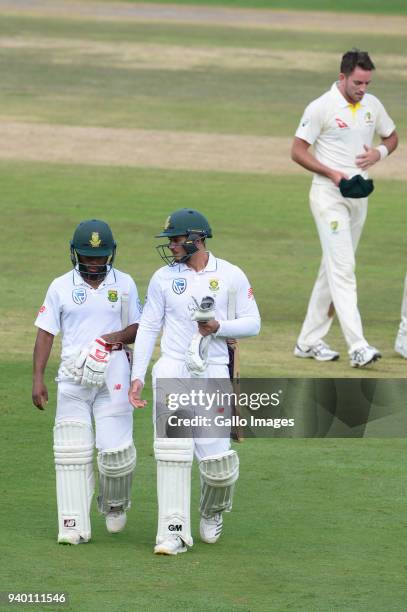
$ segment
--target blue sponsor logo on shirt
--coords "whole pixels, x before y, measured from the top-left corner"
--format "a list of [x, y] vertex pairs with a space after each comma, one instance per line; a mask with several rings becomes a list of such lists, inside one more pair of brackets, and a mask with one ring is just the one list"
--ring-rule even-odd
[[81, 287], [79, 288], [75, 288], [72, 292], [72, 298], [75, 304], [80, 305], [84, 303], [86, 301], [87, 297], [86, 289]]
[[187, 282], [185, 278], [178, 278], [174, 279], [172, 285], [173, 292], [179, 295], [183, 293], [185, 290], [187, 286]]

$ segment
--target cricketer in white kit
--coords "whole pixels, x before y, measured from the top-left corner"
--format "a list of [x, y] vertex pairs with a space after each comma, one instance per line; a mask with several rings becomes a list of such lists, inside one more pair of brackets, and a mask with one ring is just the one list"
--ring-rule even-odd
[[401, 315], [401, 319], [395, 343], [395, 351], [400, 355], [406, 359], [407, 359], [407, 276], [406, 274], [402, 300]]
[[[353, 50], [343, 54], [338, 82], [333, 84], [330, 90], [307, 106], [296, 133], [292, 149], [292, 159], [314, 174], [310, 194], [310, 204], [320, 238], [323, 256], [317, 279], [312, 292], [307, 312], [294, 352], [294, 356], [322, 361], [336, 360], [340, 354], [331, 349], [323, 340], [329, 330], [336, 311], [348, 347], [351, 367], [363, 367], [375, 361], [381, 356], [378, 350], [368, 344], [363, 332], [361, 317], [358, 309], [355, 271], [355, 254], [367, 214], [368, 199], [363, 192], [348, 198], [342, 195], [348, 180], [359, 174], [363, 187], [367, 186], [367, 169], [394, 151], [398, 142], [394, 124], [379, 100], [366, 92], [371, 80], [374, 64], [366, 52]], [[375, 134], [379, 135], [381, 142], [376, 148], [372, 146]], [[308, 150], [312, 144], [314, 148], [314, 155]]]
[[[55, 336], [62, 333], [61, 361], [56, 380], [58, 384], [57, 403], [54, 432], [54, 452], [56, 475], [58, 518], [58, 543], [77, 544], [91, 539], [90, 509], [94, 488], [93, 457], [95, 443], [98, 450], [99, 485], [98, 510], [105, 515], [108, 532], [115, 533], [122, 530], [126, 522], [126, 512], [130, 506], [132, 479], [136, 461], [136, 452], [133, 441], [133, 410], [128, 400], [130, 377], [130, 351], [126, 345], [134, 342], [141, 313], [141, 307], [135, 283], [130, 276], [113, 268], [116, 246], [110, 227], [102, 221], [93, 219], [79, 224], [70, 243], [73, 270], [52, 281], [35, 322], [38, 329], [34, 352], [33, 404], [43, 410], [48, 400], [48, 393], [44, 381], [44, 374]], [[92, 419], [94, 420], [96, 439], [93, 430]]]
[[[136, 341], [129, 398], [134, 407], [143, 407], [146, 403], [141, 397], [146, 371], [151, 358], [156, 339], [162, 329], [161, 356], [153, 368], [154, 414], [155, 432], [154, 449], [157, 465], [158, 528], [154, 553], [172, 555], [185, 551], [193, 544], [190, 521], [190, 503], [191, 469], [194, 453], [198, 461], [201, 480], [200, 519], [200, 533], [202, 540], [208, 543], [215, 543], [221, 534], [224, 511], [231, 511], [233, 490], [239, 471], [238, 455], [230, 446], [230, 437], [158, 437], [155, 419], [157, 407], [157, 380], [165, 378], [180, 381], [190, 378], [229, 379], [227, 338], [241, 338], [258, 334], [260, 329], [260, 316], [248, 279], [239, 267], [216, 257], [206, 250], [205, 239], [212, 237], [212, 231], [206, 218], [200, 212], [190, 209], [180, 209], [169, 215], [164, 229], [157, 237], [167, 237], [170, 243], [156, 247], [167, 265], [159, 269], [151, 279]], [[234, 296], [234, 313], [230, 316], [230, 295]]]

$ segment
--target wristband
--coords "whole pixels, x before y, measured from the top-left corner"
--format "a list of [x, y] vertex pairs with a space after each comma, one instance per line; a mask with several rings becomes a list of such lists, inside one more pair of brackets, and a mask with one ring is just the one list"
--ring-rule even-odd
[[386, 146], [382, 144], [376, 147], [376, 150], [379, 152], [380, 156], [380, 161], [381, 161], [386, 158], [389, 154], [389, 152]]

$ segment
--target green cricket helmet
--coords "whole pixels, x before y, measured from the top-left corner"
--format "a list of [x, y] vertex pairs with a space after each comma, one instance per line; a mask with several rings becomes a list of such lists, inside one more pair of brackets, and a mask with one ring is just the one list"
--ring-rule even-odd
[[[104, 221], [93, 219], [84, 221], [78, 225], [70, 242], [70, 246], [71, 260], [74, 267], [81, 275], [86, 280], [103, 280], [111, 269], [113, 264], [116, 252], [116, 244], [111, 229]], [[79, 261], [79, 256], [94, 257], [107, 257], [106, 262], [101, 265], [89, 265]]]
[[212, 230], [205, 216], [193, 209], [185, 208], [174, 211], [167, 219], [164, 228], [155, 238], [166, 237], [170, 239], [179, 236], [185, 236], [185, 240], [182, 245], [187, 254], [181, 258], [176, 260], [170, 251], [168, 255], [168, 244], [161, 244], [156, 247], [161, 258], [169, 265], [173, 265], [186, 262], [198, 249], [195, 242], [199, 239], [204, 240], [212, 237]]

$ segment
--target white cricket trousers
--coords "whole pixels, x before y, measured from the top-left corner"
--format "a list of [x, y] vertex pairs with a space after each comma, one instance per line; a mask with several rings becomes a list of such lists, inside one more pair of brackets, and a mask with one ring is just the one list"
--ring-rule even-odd
[[[154, 427], [156, 420], [156, 397], [157, 379], [168, 378], [180, 381], [183, 379], [190, 379], [191, 375], [186, 366], [184, 361], [174, 359], [168, 356], [163, 355], [155, 364], [152, 371], [154, 402], [154, 408], [153, 413]], [[199, 460], [205, 459], [206, 457], [224, 453], [230, 450], [230, 437], [225, 438], [221, 437], [208, 438], [201, 437], [193, 439], [195, 457]], [[230, 379], [227, 365], [208, 364], [206, 372], [207, 378], [214, 379]]]
[[406, 274], [402, 300], [401, 313], [401, 320], [398, 335], [400, 340], [407, 343], [407, 276]]
[[322, 259], [317, 278], [310, 299], [306, 316], [297, 342], [300, 347], [306, 349], [315, 345], [327, 335], [334, 316], [330, 305], [333, 303], [350, 353], [369, 344], [363, 334], [362, 322], [357, 303], [357, 290], [355, 272], [355, 254], [367, 214], [368, 198], [344, 198], [337, 187], [331, 182], [326, 184], [313, 184], [310, 193], [310, 206], [318, 231], [322, 249]]
[[65, 380], [59, 380], [57, 398], [56, 422], [61, 421], [77, 421], [82, 422], [92, 427], [92, 416], [95, 424], [95, 435], [96, 447], [100, 452], [129, 446], [133, 440], [133, 409], [128, 400], [128, 393], [130, 381], [130, 368], [124, 351], [118, 351], [112, 357], [106, 372], [106, 382], [101, 388], [84, 386]]
[[92, 428], [92, 415], [95, 423], [96, 448], [100, 451], [122, 448], [130, 445], [133, 439], [133, 410], [127, 399], [128, 385], [121, 389], [114, 395], [110, 393], [106, 385], [101, 388], [91, 388], [68, 382], [60, 382], [58, 386], [56, 419], [56, 423], [60, 421], [77, 421], [87, 424]]

